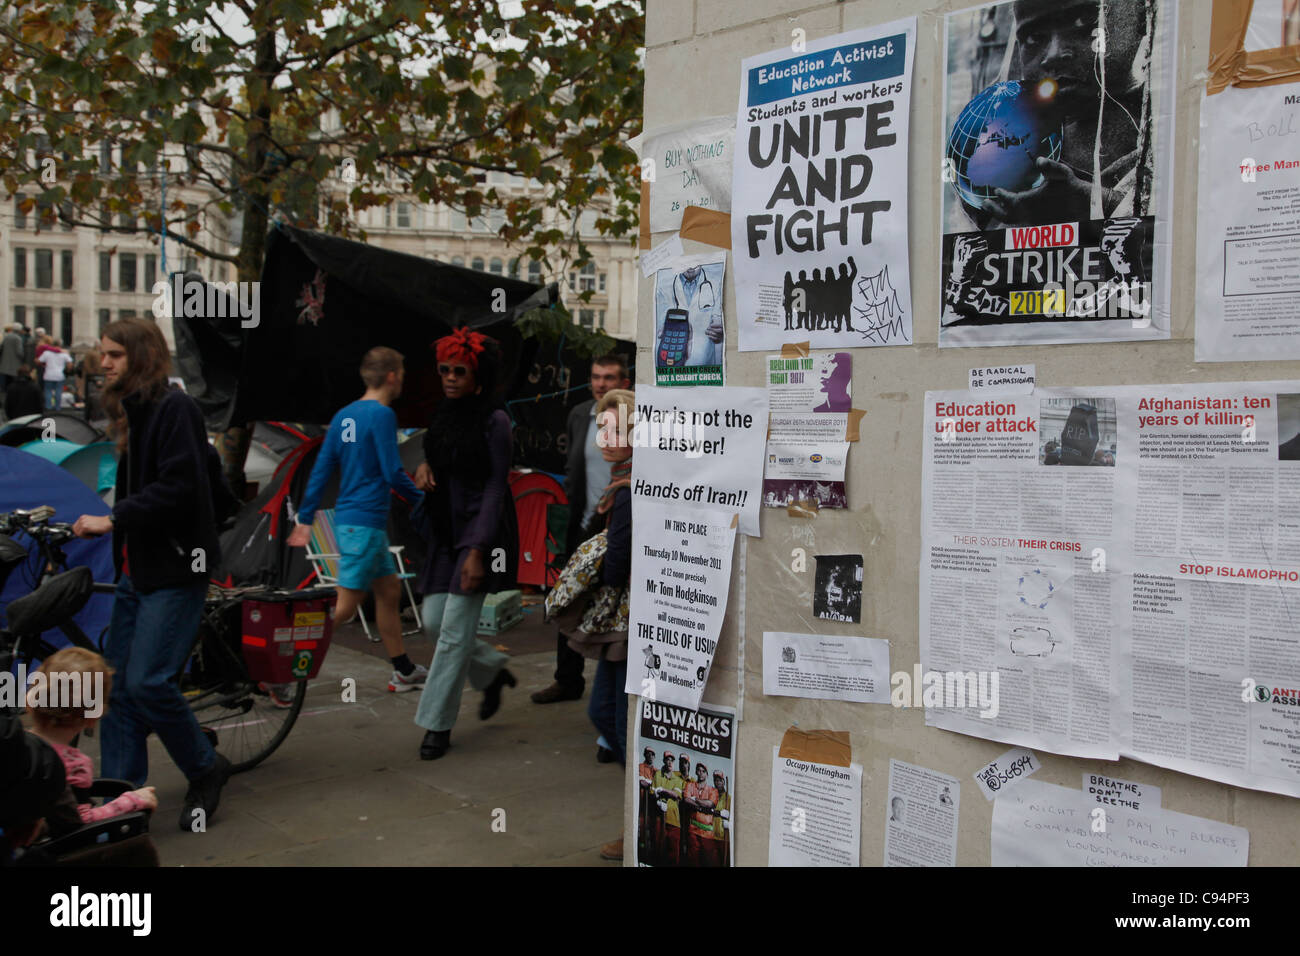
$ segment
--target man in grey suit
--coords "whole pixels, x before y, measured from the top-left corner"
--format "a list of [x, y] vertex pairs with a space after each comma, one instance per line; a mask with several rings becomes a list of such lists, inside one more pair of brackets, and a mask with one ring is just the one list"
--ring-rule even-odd
[[[579, 404], [570, 410], [567, 423], [567, 454], [565, 492], [571, 509], [565, 548], [570, 555], [582, 542], [602, 529], [590, 525], [597, 505], [609, 482], [610, 464], [604, 460], [596, 445], [595, 405], [609, 390], [630, 388], [627, 366], [623, 359], [615, 355], [605, 355], [592, 360], [590, 385], [593, 398]], [[585, 689], [584, 657], [569, 647], [566, 640], [557, 633], [557, 664], [554, 683], [530, 695], [533, 702], [542, 704], [581, 698]]]

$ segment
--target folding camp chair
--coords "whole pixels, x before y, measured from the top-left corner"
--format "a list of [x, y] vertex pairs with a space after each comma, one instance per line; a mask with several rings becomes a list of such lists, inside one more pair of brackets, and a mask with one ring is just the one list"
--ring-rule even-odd
[[[317, 512], [312, 528], [310, 542], [305, 550], [320, 583], [338, 588], [338, 560], [340, 556], [338, 548], [333, 509], [324, 509]], [[405, 570], [401, 555], [403, 547], [399, 545], [387, 548], [395, 561], [395, 572], [402, 581], [415, 618], [415, 628], [402, 633], [408, 635], [420, 632], [422, 628], [419, 606], [415, 600], [410, 581], [416, 575]], [[362, 608], [358, 606], [358, 616], [369, 641], [377, 642], [381, 639], [372, 633]]]

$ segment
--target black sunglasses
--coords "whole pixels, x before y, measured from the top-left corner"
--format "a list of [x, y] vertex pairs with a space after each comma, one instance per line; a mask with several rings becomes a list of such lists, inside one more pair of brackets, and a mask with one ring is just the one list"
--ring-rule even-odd
[[452, 366], [445, 364], [438, 364], [438, 372], [442, 377], [453, 373], [458, 377], [465, 377], [468, 373], [468, 367], [461, 365]]

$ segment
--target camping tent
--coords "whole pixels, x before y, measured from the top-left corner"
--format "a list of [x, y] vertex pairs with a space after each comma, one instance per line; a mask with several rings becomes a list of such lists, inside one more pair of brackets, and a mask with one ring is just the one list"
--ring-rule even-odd
[[94, 442], [84, 445], [62, 439], [47, 442], [38, 440], [22, 444], [21, 450], [38, 456], [60, 467], [73, 475], [111, 506], [114, 497], [117, 467], [116, 448], [113, 442]]
[[[11, 512], [16, 509], [31, 509], [44, 505], [54, 507], [56, 521], [72, 523], [82, 514], [105, 515], [110, 510], [96, 493], [71, 474], [55, 464], [16, 448], [0, 446], [0, 512]], [[92, 539], [76, 539], [63, 546], [70, 567], [89, 566], [95, 581], [113, 581], [114, 575], [110, 535]], [[6, 608], [9, 602], [30, 592], [39, 575], [39, 561], [34, 544], [23, 536], [18, 536], [19, 542], [28, 545], [33, 559], [28, 566], [16, 568], [9, 576], [0, 592], [0, 609]], [[113, 600], [111, 595], [95, 594], [74, 620], [91, 639], [97, 641], [101, 633], [108, 625]], [[63, 646], [70, 642], [58, 630], [49, 632], [44, 636], [54, 646]]]
[[550, 566], [554, 558], [548, 548], [548, 540], [558, 552], [564, 552], [563, 543], [551, 533], [551, 528], [556, 528], [562, 538], [568, 522], [568, 501], [561, 484], [554, 476], [541, 472], [513, 472], [510, 485], [518, 517], [519, 533], [519, 562], [518, 583], [544, 588], [554, 583], [558, 570]]
[[[424, 427], [440, 392], [431, 343], [455, 327], [466, 324], [496, 338], [503, 345], [505, 394], [515, 426], [516, 464], [562, 472], [567, 409], [588, 397], [588, 363], [562, 344], [545, 346], [520, 334], [514, 324], [526, 311], [554, 306], [559, 296], [555, 285], [541, 286], [278, 224], [268, 237], [256, 321], [245, 328], [238, 316], [178, 315], [173, 318], [180, 373], [214, 431], [245, 422], [277, 420], [323, 424], [362, 391], [357, 369], [366, 350], [380, 344], [393, 347], [405, 356], [405, 392], [394, 408], [401, 426]], [[630, 357], [635, 350], [631, 342], [618, 342], [618, 350]]]
[[[47, 412], [13, 419], [0, 428], [0, 445], [17, 447], [29, 442], [58, 438], [82, 445], [103, 440], [105, 436], [103, 432], [79, 416], [63, 412]], [[52, 436], [47, 431], [47, 422], [52, 423], [54, 428]]]

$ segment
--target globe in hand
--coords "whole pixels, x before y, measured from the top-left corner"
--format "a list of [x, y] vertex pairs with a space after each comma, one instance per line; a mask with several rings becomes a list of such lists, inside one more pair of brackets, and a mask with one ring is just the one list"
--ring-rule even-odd
[[953, 186], [964, 203], [977, 210], [982, 208], [986, 199], [994, 198], [996, 188], [1018, 193], [1030, 189], [1042, 182], [1043, 176], [1036, 164], [1037, 157], [1059, 160], [1062, 144], [1061, 126], [1052, 106], [1057, 86], [1050, 80], [1043, 80], [1034, 87], [1018, 81], [1004, 81], [991, 85], [972, 98], [960, 113], [948, 138], [946, 153], [952, 173]]

